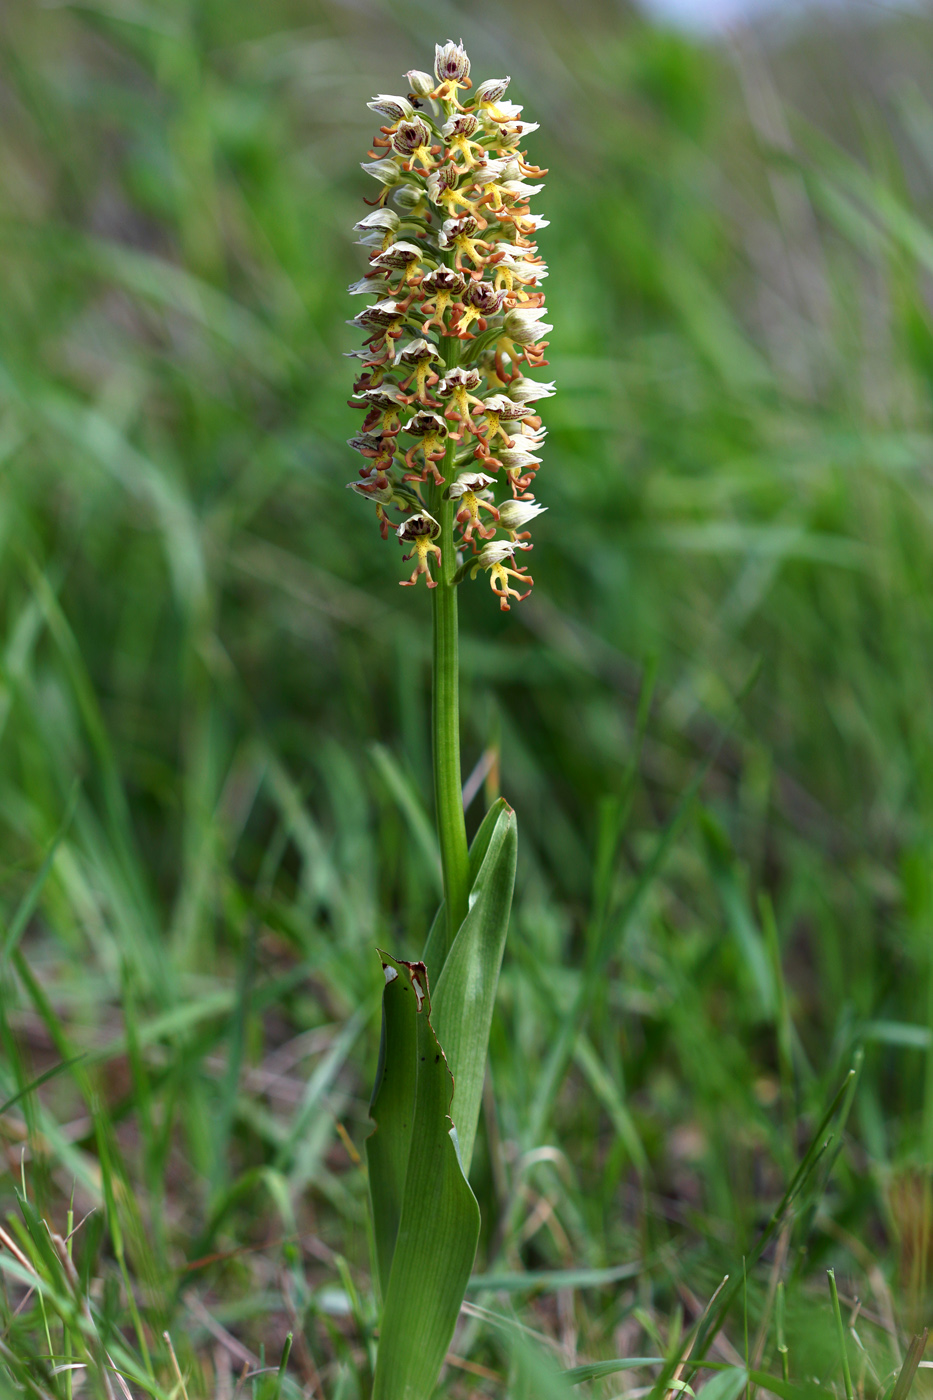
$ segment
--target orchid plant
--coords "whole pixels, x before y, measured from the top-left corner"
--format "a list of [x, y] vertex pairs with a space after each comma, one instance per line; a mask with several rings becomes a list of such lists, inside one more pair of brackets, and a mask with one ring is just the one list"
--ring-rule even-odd
[[450, 1344], [475, 1254], [481, 1220], [468, 1178], [479, 1114], [488, 1040], [513, 891], [517, 843], [515, 812], [501, 799], [493, 805], [468, 847], [462, 797], [459, 740], [457, 587], [483, 570], [503, 611], [527, 597], [533, 582], [523, 559], [531, 547], [529, 526], [543, 510], [532, 491], [546, 432], [534, 406], [555, 390], [527, 373], [545, 365], [546, 312], [541, 284], [548, 273], [535, 239], [547, 222], [528, 208], [545, 173], [526, 158], [523, 139], [537, 129], [505, 95], [510, 79], [492, 79], [472, 88], [469, 58], [460, 42], [436, 46], [434, 72], [409, 71], [407, 96], [378, 95], [367, 105], [383, 120], [364, 170], [382, 185], [370, 211], [356, 226], [370, 266], [349, 292], [374, 298], [351, 322], [366, 333], [351, 404], [364, 413], [360, 430], [348, 443], [364, 460], [350, 489], [373, 504], [384, 541], [392, 528], [413, 568], [401, 586], [415, 586], [422, 577], [433, 598], [432, 732], [436, 815], [445, 896], [419, 962], [408, 962], [381, 952], [385, 981], [381, 1049], [371, 1110], [375, 1126], [367, 1147], [376, 1275], [382, 1310], [373, 1392], [377, 1400], [428, 1400]]

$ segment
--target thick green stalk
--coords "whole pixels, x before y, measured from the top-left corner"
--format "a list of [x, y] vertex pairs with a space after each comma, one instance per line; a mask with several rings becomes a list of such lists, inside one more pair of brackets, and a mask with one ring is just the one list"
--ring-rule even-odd
[[[459, 669], [457, 589], [451, 582], [456, 569], [456, 550], [453, 533], [454, 503], [444, 497], [444, 488], [433, 487], [432, 512], [442, 528], [439, 538], [443, 561], [437, 571], [438, 586], [433, 592], [432, 736], [436, 816], [446, 905], [447, 947], [448, 951], [468, 909], [468, 851], [462, 799], [459, 722]], [[450, 336], [444, 343], [447, 368], [456, 366], [460, 350], [458, 339]], [[442, 471], [448, 485], [452, 477], [455, 443], [448, 440]]]

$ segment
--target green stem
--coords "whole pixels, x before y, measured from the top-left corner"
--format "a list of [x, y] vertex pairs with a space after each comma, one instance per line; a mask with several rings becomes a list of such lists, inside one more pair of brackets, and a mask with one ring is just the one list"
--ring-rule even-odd
[[[459, 723], [459, 668], [457, 591], [451, 580], [456, 570], [456, 550], [453, 533], [454, 505], [440, 486], [432, 488], [431, 510], [441, 527], [439, 542], [443, 559], [435, 574], [439, 584], [433, 591], [433, 657], [432, 732], [436, 816], [446, 907], [446, 955], [468, 910], [468, 851], [462, 799]], [[452, 336], [443, 342], [447, 367], [455, 366], [459, 357], [459, 341]], [[455, 442], [448, 440], [442, 471], [447, 483], [452, 478]]]

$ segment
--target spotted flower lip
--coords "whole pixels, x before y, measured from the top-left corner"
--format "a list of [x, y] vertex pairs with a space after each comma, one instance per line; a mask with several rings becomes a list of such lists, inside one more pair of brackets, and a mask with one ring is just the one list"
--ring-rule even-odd
[[472, 237], [478, 230], [478, 220], [469, 214], [461, 218], [452, 218], [444, 221], [438, 240], [442, 248], [449, 247], [457, 237]]
[[[536, 243], [548, 221], [532, 211], [547, 172], [531, 160], [522, 142], [538, 128], [506, 97], [509, 78], [491, 78], [473, 87], [467, 51], [452, 39], [436, 45], [434, 73], [409, 69], [407, 97], [378, 92], [368, 104], [380, 123], [370, 160], [361, 165], [380, 187], [354, 233], [368, 253], [368, 272], [348, 289], [370, 303], [349, 322], [364, 331], [365, 348], [348, 353], [360, 361], [351, 404], [363, 413], [361, 431], [347, 442], [363, 459], [352, 494], [373, 503], [383, 539], [392, 526], [414, 567], [402, 586], [413, 586], [423, 574], [429, 590], [458, 584], [484, 569], [502, 610], [527, 596], [533, 581], [517, 557], [531, 546], [528, 529], [543, 511], [530, 490], [539, 470], [546, 431], [533, 404], [552, 396], [556, 385], [532, 378], [544, 360], [548, 323], [543, 286], [549, 272]], [[405, 514], [401, 524], [389, 519], [389, 511]]]

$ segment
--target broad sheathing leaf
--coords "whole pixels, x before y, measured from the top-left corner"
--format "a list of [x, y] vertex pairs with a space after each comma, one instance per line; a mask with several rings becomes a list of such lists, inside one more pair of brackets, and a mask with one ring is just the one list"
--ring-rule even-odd
[[514, 811], [504, 801], [491, 810], [498, 813], [479, 870], [471, 887], [469, 911], [459, 930], [436, 983], [433, 1018], [438, 1037], [445, 1049], [455, 1084], [453, 1111], [457, 1125], [464, 1172], [469, 1172], [483, 1088], [487, 1048], [502, 958], [508, 929], [517, 858], [517, 823]]
[[378, 1279], [381, 1295], [385, 1299], [400, 1217], [409, 1155], [417, 1080], [417, 998], [412, 992], [410, 973], [400, 976], [399, 969], [408, 965], [397, 963], [386, 954], [381, 954], [386, 977], [379, 1057], [370, 1113], [377, 1126], [367, 1141], [366, 1149]]
[[[474, 886], [501, 813], [511, 810], [504, 798], [499, 798], [489, 809], [474, 837], [469, 852], [468, 879], [470, 890]], [[442, 901], [430, 930], [422, 957], [436, 988], [451, 944], [447, 944], [446, 902]]]
[[[479, 1209], [462, 1169], [455, 1130], [449, 1113], [453, 1091], [452, 1075], [431, 1022], [431, 1005], [425, 964], [406, 963], [381, 954], [387, 979], [384, 997], [383, 1042], [372, 1109], [376, 1127], [367, 1144], [379, 1272], [383, 1282], [384, 1303], [373, 1391], [374, 1400], [429, 1400], [451, 1340], [474, 1259], [480, 1224]], [[399, 1194], [400, 1164], [406, 1162], [394, 1240], [392, 1222]]]

